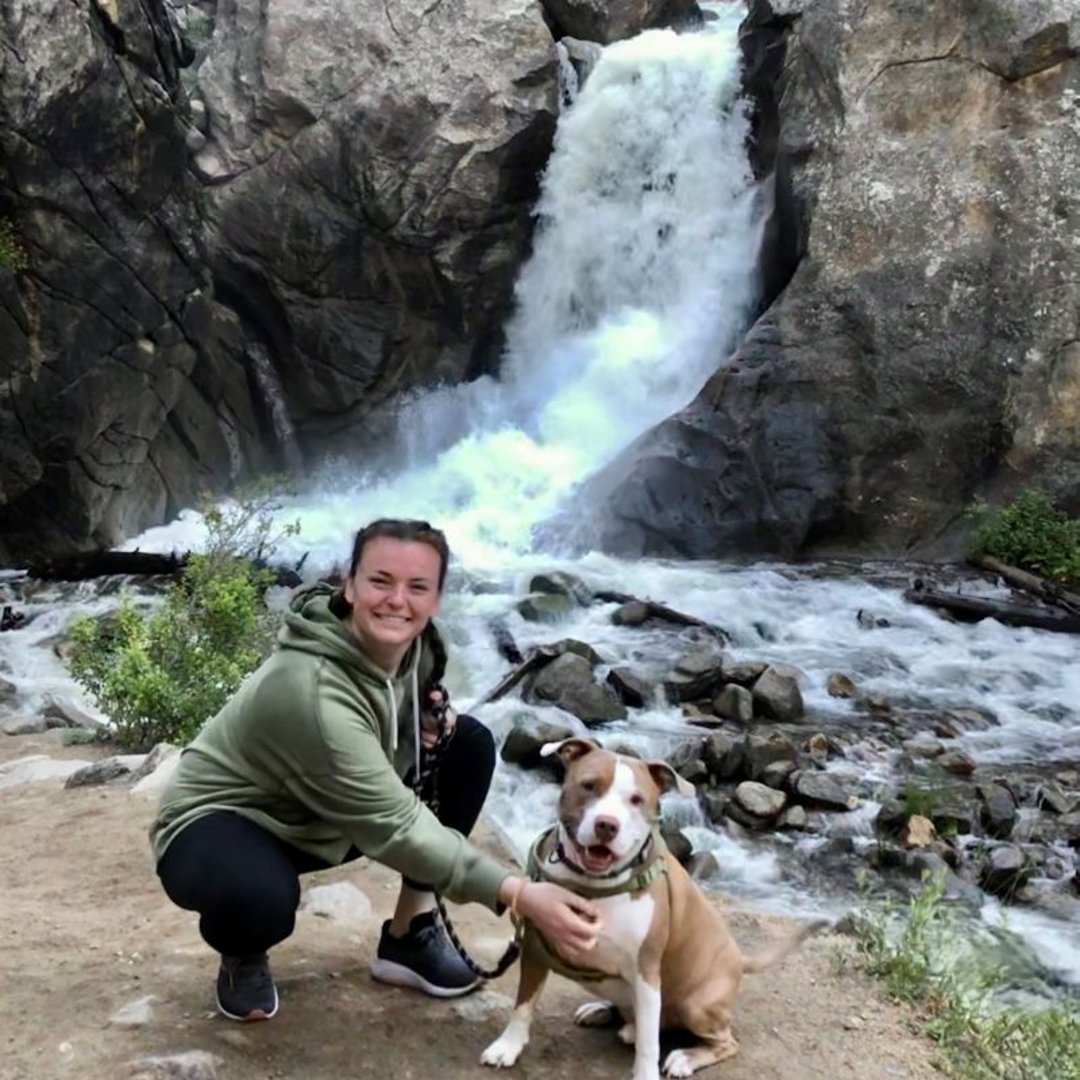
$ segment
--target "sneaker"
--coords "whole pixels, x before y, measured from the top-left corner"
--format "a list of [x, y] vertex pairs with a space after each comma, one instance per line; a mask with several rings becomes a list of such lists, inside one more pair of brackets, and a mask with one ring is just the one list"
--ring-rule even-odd
[[383, 923], [375, 960], [370, 967], [371, 976], [378, 981], [398, 986], [417, 989], [431, 996], [445, 998], [461, 996], [477, 988], [482, 981], [462, 960], [431, 911], [413, 918], [407, 936], [397, 938], [390, 934], [390, 920]]
[[267, 955], [263, 953], [244, 957], [222, 956], [216, 987], [217, 1006], [220, 1012], [229, 1019], [244, 1022], [270, 1019], [277, 1013], [279, 1005], [278, 994], [271, 974]]

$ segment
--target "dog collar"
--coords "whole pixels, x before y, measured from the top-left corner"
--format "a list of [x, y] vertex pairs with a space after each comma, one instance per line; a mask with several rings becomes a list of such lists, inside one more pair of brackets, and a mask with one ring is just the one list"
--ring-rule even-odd
[[[668, 871], [664, 857], [667, 849], [658, 829], [653, 829], [630, 866], [639, 868], [627, 880], [615, 885], [595, 885], [573, 882], [572, 891], [587, 899], [598, 899], [622, 894], [642, 891]], [[557, 836], [558, 825], [554, 825], [539, 836], [530, 849], [525, 872], [533, 881], [555, 881], [565, 887], [569, 887], [565, 881], [559, 881], [547, 872], [544, 864], [548, 860], [562, 863], [583, 876], [590, 876], [568, 858]], [[558, 857], [552, 860], [550, 856], [545, 857], [540, 854], [554, 837], [555, 843], [551, 854]], [[605, 876], [612, 877], [625, 872], [625, 868]], [[605, 877], [598, 877], [597, 881], [603, 881]]]

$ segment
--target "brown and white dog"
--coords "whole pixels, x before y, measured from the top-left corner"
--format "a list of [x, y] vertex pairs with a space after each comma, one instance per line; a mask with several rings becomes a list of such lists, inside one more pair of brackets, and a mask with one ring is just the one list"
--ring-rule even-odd
[[527, 1044], [535, 1006], [550, 969], [591, 984], [605, 1000], [586, 1003], [575, 1012], [576, 1024], [599, 1027], [621, 1018], [620, 1039], [635, 1046], [633, 1080], [659, 1080], [661, 1029], [685, 1029], [700, 1040], [695, 1046], [670, 1052], [663, 1063], [663, 1075], [682, 1078], [735, 1054], [739, 1048], [731, 1029], [732, 1012], [743, 973], [764, 970], [825, 924], [812, 923], [755, 958], [743, 957], [722, 918], [657, 836], [661, 794], [672, 789], [692, 796], [694, 788], [662, 761], [643, 761], [609, 752], [589, 740], [573, 738], [544, 746], [543, 754], [557, 753], [566, 766], [557, 826], [541, 838], [530, 859], [530, 871], [588, 897], [602, 911], [603, 927], [594, 950], [581, 956], [558, 957], [534, 931], [524, 935], [519, 986], [514, 1012], [503, 1034], [482, 1053], [484, 1065], [512, 1067]]

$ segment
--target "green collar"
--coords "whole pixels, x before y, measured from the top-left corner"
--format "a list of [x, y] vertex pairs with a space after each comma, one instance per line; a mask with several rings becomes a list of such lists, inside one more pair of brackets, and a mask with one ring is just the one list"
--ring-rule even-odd
[[[544, 863], [551, 857], [552, 851], [542, 856], [541, 851], [556, 835], [559, 826], [555, 825], [539, 836], [531, 848], [526, 865], [526, 873], [530, 880], [555, 882], [587, 899], [593, 900], [643, 891], [659, 878], [667, 873], [666, 856], [667, 848], [658, 830], [654, 829], [639, 858], [641, 862], [637, 872], [619, 884], [583, 886], [576, 882], [571, 885], [554, 877], [546, 871]], [[518, 937], [523, 948], [527, 945], [540, 952], [550, 970], [577, 981], [599, 981], [616, 977], [610, 973], [594, 969], [576, 967], [563, 960], [532, 924], [524, 921], [518, 925]]]

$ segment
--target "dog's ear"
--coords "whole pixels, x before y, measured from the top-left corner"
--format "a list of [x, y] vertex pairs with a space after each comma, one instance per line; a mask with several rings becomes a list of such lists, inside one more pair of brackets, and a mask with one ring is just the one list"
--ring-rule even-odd
[[678, 774], [667, 762], [660, 760], [651, 760], [645, 762], [650, 774], [662, 793], [675, 791], [684, 796], [693, 797], [696, 793], [695, 786]]
[[548, 757], [557, 753], [564, 765], [568, 765], [579, 758], [594, 750], [601, 749], [600, 745], [592, 740], [580, 737], [572, 737], [556, 742], [550, 742], [543, 745], [540, 750], [541, 757]]

